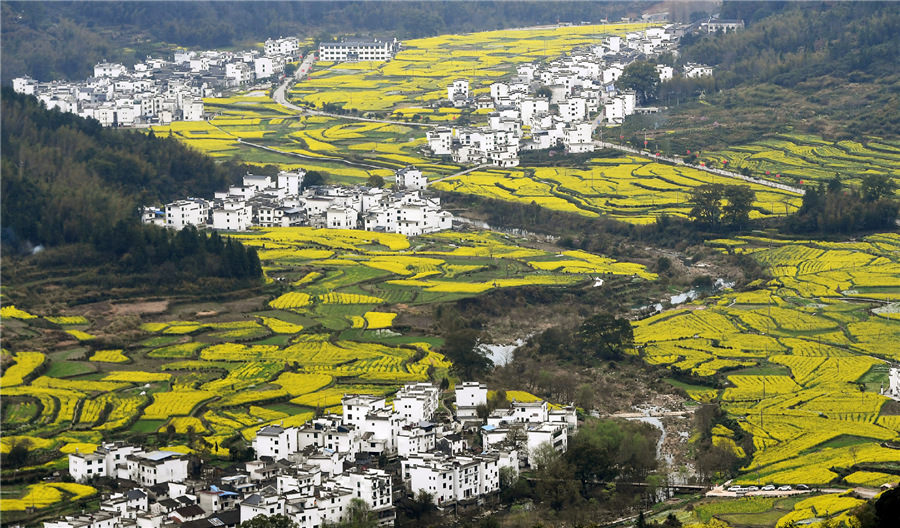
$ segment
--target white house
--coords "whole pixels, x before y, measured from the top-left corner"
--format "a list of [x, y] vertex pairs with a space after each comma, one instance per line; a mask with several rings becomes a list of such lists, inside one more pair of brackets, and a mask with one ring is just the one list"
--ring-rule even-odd
[[495, 82], [490, 85], [490, 95], [496, 104], [497, 103], [502, 100], [508, 98], [510, 90], [509, 84], [500, 82]]
[[701, 23], [701, 30], [711, 34], [720, 31], [727, 33], [730, 31], [735, 31], [744, 29], [745, 25], [743, 20], [716, 20], [710, 19], [709, 21]]
[[469, 96], [469, 81], [466, 79], [455, 79], [448, 87], [448, 99], [452, 102], [462, 100], [464, 105]]
[[221, 208], [215, 208], [212, 213], [212, 228], [218, 230], [245, 231], [250, 227], [252, 218], [252, 208], [243, 202], [235, 201], [229, 201], [224, 203]]
[[663, 64], [656, 64], [655, 68], [659, 76], [661, 83], [672, 79], [674, 75], [674, 68]]
[[147, 493], [139, 489], [135, 489], [120, 493], [113, 493], [107, 498], [101, 501], [99, 510], [113, 513], [124, 519], [136, 519], [137, 515], [143, 512], [147, 512], [149, 508], [149, 502]]
[[358, 213], [355, 209], [335, 205], [330, 207], [326, 211], [326, 226], [331, 229], [356, 229], [358, 226]]
[[452, 154], [452, 149], [454, 133], [450, 128], [443, 127], [439, 127], [426, 132], [426, 137], [430, 148], [433, 154], [439, 156]]
[[683, 76], [687, 78], [697, 78], [701, 77], [710, 76], [713, 74], [713, 68], [705, 65], [693, 63], [688, 63], [684, 65]]
[[558, 452], [563, 453], [567, 450], [568, 437], [567, 426], [563, 423], [543, 423], [526, 427], [527, 442], [528, 464], [533, 467], [536, 462], [535, 455], [538, 451], [538, 448], [541, 444], [548, 443]]
[[94, 77], [107, 77], [116, 78], [121, 76], [127, 72], [127, 68], [123, 65], [118, 63], [111, 63], [103, 62], [95, 65], [94, 68]]
[[260, 57], [254, 60], [254, 71], [256, 79], [266, 79], [272, 76], [276, 73], [274, 67], [273, 59], [270, 57]]
[[44, 521], [44, 528], [114, 528], [119, 525], [120, 518], [116, 512], [100, 511], [96, 511], [90, 514], [85, 514], [70, 516], [65, 516], [55, 521]]
[[571, 153], [577, 153], [592, 152], [594, 149], [594, 144], [591, 138], [591, 123], [581, 122], [565, 128], [565, 135], [563, 141], [567, 151]]
[[440, 388], [431, 383], [421, 382], [412, 384], [407, 384], [398, 391], [393, 402], [395, 411], [407, 423], [417, 423], [431, 420], [439, 405]]
[[69, 465], [69, 472], [74, 479], [78, 482], [84, 482], [89, 479], [95, 477], [105, 477], [108, 475], [106, 467], [105, 456], [97, 453], [80, 453], [77, 449], [75, 453], [68, 455]]
[[259, 430], [256, 437], [253, 441], [253, 447], [257, 457], [261, 457], [266, 456], [275, 459], [285, 458], [290, 454], [299, 451], [298, 442], [298, 429], [294, 427], [285, 427], [273, 425], [268, 425]]
[[240, 518], [242, 523], [254, 518], [259, 515], [268, 516], [279, 514], [285, 514], [286, 497], [273, 493], [261, 493], [255, 493], [244, 499], [240, 504]]
[[68, 456], [70, 474], [76, 481], [81, 482], [96, 476], [107, 476], [116, 477], [116, 467], [125, 463], [127, 456], [143, 451], [140, 447], [120, 442], [106, 443], [97, 448], [93, 453], [83, 453], [78, 450]]
[[458, 419], [462, 420], [477, 417], [476, 408], [480, 405], [486, 405], [488, 389], [484, 384], [477, 382], [464, 382], [457, 385], [455, 390], [457, 413]]
[[428, 183], [427, 177], [424, 176], [420, 170], [413, 166], [409, 166], [397, 170], [395, 174], [395, 180], [398, 188], [412, 190], [426, 190]]
[[510, 452], [490, 452], [470, 457], [463, 456], [453, 457], [437, 454], [429, 454], [415, 455], [403, 461], [403, 474], [408, 483], [409, 491], [415, 494], [424, 491], [432, 494], [436, 504], [440, 506], [473, 500], [499, 491], [500, 483], [500, 470], [505, 467], [511, 468], [517, 474], [518, 463], [516, 451]]
[[366, 415], [362, 428], [362, 433], [360, 445], [360, 451], [379, 456], [383, 454], [388, 455], [397, 454], [397, 441], [403, 421], [400, 416], [389, 409], [384, 409], [371, 412]]
[[180, 230], [189, 225], [200, 227], [205, 227], [208, 221], [209, 215], [209, 203], [205, 200], [194, 198], [185, 199], [165, 205], [165, 225], [176, 230]]
[[[137, 453], [127, 456], [125, 461], [127, 478], [146, 486], [150, 486], [165, 482], [181, 482], [187, 478], [188, 460], [182, 453], [158, 450], [147, 453]], [[123, 471], [119, 471], [120, 479]]]
[[353, 425], [354, 427], [361, 428], [365, 425], [365, 419], [368, 414], [388, 408], [385, 397], [363, 394], [345, 394], [341, 400], [342, 406], [342, 421], [344, 425]]
[[538, 424], [543, 423], [548, 421], [549, 411], [549, 406], [547, 402], [542, 400], [533, 402], [521, 402], [513, 400], [511, 408], [512, 408], [511, 416], [514, 422]]
[[302, 186], [303, 179], [307, 171], [300, 169], [296, 172], [281, 171], [277, 176], [277, 187], [287, 189], [287, 194], [296, 196], [300, 194]]
[[585, 120], [586, 116], [586, 102], [584, 98], [578, 97], [572, 97], [558, 105], [560, 117], [564, 119], [568, 123], [572, 123]]
[[321, 448], [347, 455], [353, 455], [360, 451], [360, 430], [352, 425], [342, 425], [339, 419], [327, 416], [309, 422], [298, 430], [298, 450], [303, 450], [310, 446]]
[[264, 45], [264, 51], [267, 56], [275, 55], [292, 55], [299, 50], [299, 39], [295, 37], [286, 37], [288, 38], [271, 39], [267, 39]]
[[437, 435], [433, 424], [425, 422], [418, 425], [409, 424], [402, 427], [398, 434], [398, 456], [402, 458], [407, 458], [415, 454], [428, 452], [435, 448]]
[[333, 480], [338, 487], [350, 490], [352, 497], [364, 501], [369, 507], [381, 526], [392, 526], [396, 517], [392, 499], [392, 489], [391, 476], [384, 470], [370, 468], [368, 469], [351, 471], [335, 476]]

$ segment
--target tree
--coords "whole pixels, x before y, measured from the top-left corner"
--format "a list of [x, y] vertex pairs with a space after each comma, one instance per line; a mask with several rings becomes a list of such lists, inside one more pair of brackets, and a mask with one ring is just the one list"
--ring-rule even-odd
[[622, 89], [630, 89], [635, 91], [639, 102], [642, 104], [654, 101], [656, 98], [660, 83], [660, 78], [654, 62], [635, 61], [625, 67], [622, 74], [615, 83], [617, 88]]
[[369, 187], [380, 188], [384, 187], [385, 183], [384, 178], [378, 175], [373, 175], [368, 176], [370, 177], [367, 180], [367, 184]]
[[444, 354], [452, 361], [454, 370], [465, 379], [475, 379], [487, 373], [492, 365], [491, 359], [487, 356], [485, 351], [479, 347], [480, 332], [472, 329], [460, 329], [447, 336], [443, 350]]
[[297, 71], [298, 67], [296, 63], [289, 63], [285, 65], [284, 70], [284, 74], [286, 77], [290, 77], [294, 75]]
[[368, 504], [360, 498], [352, 498], [349, 504], [343, 521], [336, 524], [340, 528], [376, 528], [378, 525], [378, 520], [375, 514], [371, 510]]
[[620, 477], [638, 480], [643, 479], [657, 466], [656, 443], [659, 431], [650, 424], [616, 420], [593, 420], [588, 422], [570, 439], [568, 449], [564, 458], [573, 469], [574, 476], [581, 482], [582, 490], [586, 495], [598, 481], [610, 481]]
[[877, 201], [883, 198], [892, 198], [897, 188], [897, 184], [893, 181], [891, 176], [883, 174], [872, 174], [864, 177], [861, 186], [862, 195], [865, 200], [871, 202]]
[[18, 467], [24, 465], [28, 460], [30, 448], [30, 441], [25, 438], [14, 443], [6, 455], [5, 460], [10, 467]]
[[238, 528], [298, 528], [298, 525], [285, 515], [279, 514], [268, 516], [260, 514], [240, 524]]
[[634, 337], [632, 326], [628, 320], [618, 318], [612, 314], [605, 312], [596, 315], [584, 321], [575, 333], [574, 338], [577, 348], [582, 354], [589, 353], [596, 358], [605, 360], [621, 358], [626, 350], [632, 346]]
[[561, 454], [554, 447], [551, 442], [546, 441], [535, 446], [529, 457], [533, 462], [534, 468], [539, 470], [547, 467], [559, 460], [561, 458]]
[[319, 171], [314, 170], [306, 173], [302, 180], [302, 189], [305, 189], [311, 187], [324, 185], [327, 180], [327, 175]]
[[882, 493], [877, 499], [871, 500], [851, 511], [852, 513], [859, 521], [859, 528], [887, 528], [896, 525], [896, 519], [900, 518], [900, 488], [895, 487]]
[[401, 522], [400, 525], [420, 526], [430, 524], [437, 511], [433, 495], [422, 489], [415, 496], [413, 500], [409, 501], [405, 501], [397, 503], [404, 517], [408, 520], [417, 521], [413, 523], [407, 523]]
[[749, 222], [749, 216], [750, 212], [753, 208], [754, 194], [748, 186], [740, 185], [730, 185], [725, 187], [724, 194], [727, 203], [722, 209], [722, 219], [726, 224], [737, 227], [741, 227], [745, 225]]
[[605, 481], [615, 479], [618, 475], [617, 452], [622, 442], [623, 436], [617, 424], [610, 420], [596, 420], [582, 426], [576, 435], [571, 438], [565, 458], [574, 469], [574, 475], [581, 483], [582, 492], [587, 493], [596, 481]]
[[724, 192], [724, 186], [721, 184], [705, 184], [692, 189], [689, 203], [693, 206], [689, 213], [689, 217], [695, 222], [701, 224], [712, 227], [719, 224], [722, 211], [721, 206], [721, 202]]

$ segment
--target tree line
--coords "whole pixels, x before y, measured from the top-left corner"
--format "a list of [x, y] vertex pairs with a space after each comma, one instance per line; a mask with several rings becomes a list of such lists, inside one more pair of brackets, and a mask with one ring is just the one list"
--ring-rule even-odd
[[174, 138], [156, 138], [151, 134], [103, 129], [98, 122], [55, 110], [48, 111], [35, 97], [14, 93], [9, 87], [2, 90], [2, 111], [0, 205], [4, 249], [17, 253], [38, 246], [82, 245], [90, 250], [81, 252], [80, 258], [117, 266], [131, 272], [145, 272], [164, 263], [170, 271], [227, 278], [257, 278], [262, 275], [256, 251], [230, 239], [189, 230], [174, 234], [164, 229], [139, 224], [138, 204], [163, 202], [192, 194], [208, 195], [225, 186], [246, 168], [236, 164], [219, 166], [208, 157], [182, 145]]

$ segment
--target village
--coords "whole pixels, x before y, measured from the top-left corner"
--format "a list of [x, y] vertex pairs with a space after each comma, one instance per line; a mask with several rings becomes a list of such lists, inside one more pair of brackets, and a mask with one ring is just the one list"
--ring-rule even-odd
[[283, 75], [286, 65], [300, 59], [299, 38], [290, 37], [266, 40], [263, 50], [235, 51], [181, 51], [175, 53], [172, 61], [148, 57], [130, 69], [121, 64], [103, 62], [95, 65], [93, 76], [83, 81], [63, 81], [41, 82], [26, 76], [14, 79], [13, 87], [16, 92], [34, 95], [49, 108], [74, 113], [82, 117], [96, 119], [103, 126], [122, 127], [170, 124], [174, 121], [201, 121], [209, 117], [205, 112], [202, 98], [220, 96], [223, 90], [233, 90], [266, 80], [273, 80]]
[[304, 226], [335, 229], [363, 229], [369, 231], [397, 233], [415, 236], [452, 228], [452, 214], [441, 210], [439, 198], [426, 194], [427, 178], [416, 167], [408, 166], [395, 172], [396, 190], [391, 190], [378, 187], [360, 186], [350, 187], [323, 185], [303, 187], [306, 171], [290, 172], [282, 171], [275, 177], [248, 174], [243, 177], [243, 184], [215, 194], [214, 199], [189, 198], [166, 204], [164, 208], [142, 207], [142, 222], [180, 230], [188, 226], [233, 231], [244, 231], [252, 227], [289, 227]]
[[[630, 32], [624, 36], [608, 36], [602, 44], [573, 50], [567, 57], [545, 63], [525, 63], [517, 66], [516, 75], [507, 81], [491, 83], [489, 95], [471, 96], [469, 80], [463, 78], [455, 80], [448, 88], [447, 100], [455, 107], [493, 110], [488, 116], [489, 125], [481, 127], [460, 126], [440, 127], [426, 133], [430, 154], [437, 156], [450, 156], [454, 162], [465, 164], [488, 164], [500, 167], [519, 166], [519, 152], [523, 150], [544, 150], [562, 146], [566, 153], [576, 154], [594, 151], [596, 143], [591, 138], [598, 127], [621, 125], [626, 117], [638, 113], [654, 113], [660, 110], [656, 107], [639, 107], [635, 90], [617, 88], [616, 84], [630, 63], [655, 59], [665, 54], [678, 55], [677, 42], [690, 26], [669, 24], [662, 27], [650, 27], [641, 32]], [[703, 65], [687, 63], [681, 73], [685, 78], [712, 76], [712, 68]], [[674, 67], [657, 63], [655, 69], [661, 83], [674, 77]], [[704, 23], [707, 31], [735, 29], [737, 25], [730, 21]]]
[[255, 460], [218, 467], [189, 465], [189, 457], [181, 452], [163, 450], [145, 451], [142, 447], [121, 442], [105, 443], [93, 453], [70, 453], [68, 474], [79, 483], [108, 479], [115, 482], [115, 492], [103, 495], [99, 510], [43, 523], [45, 528], [160, 528], [178, 526], [185, 528], [234, 527], [257, 516], [285, 515], [302, 528], [317, 528], [346, 520], [351, 508], [365, 506], [383, 526], [393, 526], [398, 503], [426, 494], [441, 513], [454, 515], [496, 500], [503, 479], [514, 479], [521, 468], [537, 466], [544, 450], [566, 451], [569, 435], [577, 430], [576, 408], [551, 405], [544, 401], [506, 402], [493, 409], [485, 384], [464, 381], [455, 387], [452, 412], [442, 405], [442, 391], [435, 383], [408, 383], [395, 394], [391, 405], [384, 396], [345, 394], [341, 400], [342, 414], [323, 414], [302, 426], [262, 425], [252, 443]]

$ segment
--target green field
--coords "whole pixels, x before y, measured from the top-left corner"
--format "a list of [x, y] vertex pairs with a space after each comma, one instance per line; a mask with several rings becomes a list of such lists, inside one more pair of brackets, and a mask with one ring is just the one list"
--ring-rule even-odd
[[888, 363], [900, 360], [900, 320], [877, 315], [900, 296], [900, 257], [900, 235], [879, 233], [853, 242], [792, 241], [749, 236], [708, 241], [709, 246], [746, 254], [767, 268], [773, 279], [755, 284], [755, 290], [727, 292], [636, 322], [635, 337], [643, 360], [720, 384], [719, 390], [673, 382], [697, 401], [718, 401], [753, 442], [755, 453], [747, 460], [738, 484], [768, 483], [778, 484], [841, 485], [837, 468], [851, 468], [857, 464], [882, 465], [896, 461], [896, 452], [880, 444], [900, 441], [900, 418], [881, 411], [890, 398], [878, 394]]

